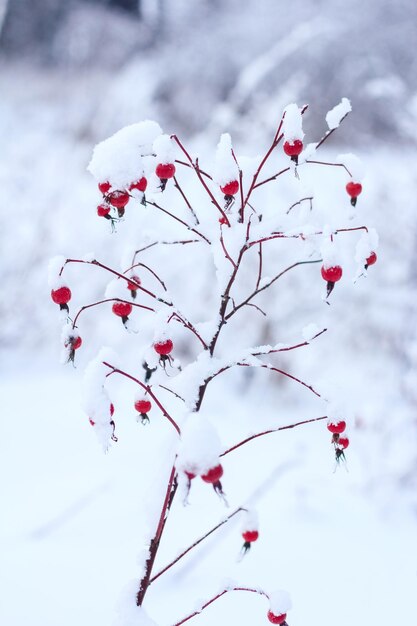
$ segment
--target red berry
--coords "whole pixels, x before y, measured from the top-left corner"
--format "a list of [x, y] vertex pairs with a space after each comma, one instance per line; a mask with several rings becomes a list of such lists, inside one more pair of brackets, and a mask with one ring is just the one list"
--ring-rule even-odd
[[222, 217], [219, 218], [219, 223], [222, 225], [226, 225], [228, 222], [227, 218], [222, 216]]
[[71, 347], [71, 349], [76, 350], [80, 348], [82, 344], [82, 340], [80, 336], [77, 336], [73, 337], [69, 337], [67, 341], [64, 343], [65, 347]]
[[104, 204], [102, 204], [97, 207], [97, 214], [99, 217], [103, 217], [107, 216], [110, 212], [110, 207]]
[[324, 280], [334, 283], [340, 280], [342, 276], [343, 271], [340, 265], [334, 265], [336, 266], [326, 267], [322, 266], [321, 270], [321, 274]]
[[128, 192], [124, 191], [115, 191], [110, 194], [110, 195], [108, 199], [111, 204], [115, 207], [119, 209], [123, 209], [127, 204], [129, 201], [130, 196], [129, 196]]
[[112, 306], [112, 310], [114, 314], [118, 316], [123, 318], [127, 318], [130, 314], [132, 311], [132, 306], [130, 303], [126, 302], [114, 302]]
[[221, 191], [226, 195], [234, 195], [238, 192], [239, 188], [239, 182], [236, 180], [234, 180], [229, 182], [225, 185], [221, 187]]
[[130, 291], [134, 291], [138, 290], [140, 285], [141, 285], [141, 280], [135, 275], [134, 275], [130, 277], [133, 282], [129, 281], [127, 285], [127, 287]]
[[137, 181], [131, 184], [129, 188], [129, 191], [136, 189], [144, 193], [147, 187], [147, 180], [144, 176]]
[[356, 183], [352, 181], [349, 181], [346, 186], [346, 190], [349, 196], [353, 198], [357, 198], [360, 194], [362, 191], [362, 186], [360, 183]]
[[165, 356], [169, 354], [170, 354], [173, 349], [173, 344], [172, 340], [168, 339], [166, 340], [154, 343], [154, 348], [158, 355]]
[[152, 406], [150, 401], [146, 400], [138, 400], [135, 404], [135, 408], [140, 414], [144, 414], [148, 413], [151, 409]]
[[342, 420], [338, 421], [332, 421], [328, 420], [327, 427], [329, 431], [333, 434], [339, 434], [343, 433], [346, 427], [346, 422]]
[[107, 181], [106, 182], [102, 182], [98, 184], [98, 187], [100, 191], [103, 195], [107, 193], [111, 188], [111, 184]]
[[115, 410], [114, 407], [113, 403], [110, 403], [109, 412], [110, 410], [110, 417], [113, 417], [114, 411]]
[[366, 266], [369, 266], [375, 264], [377, 260], [377, 256], [375, 252], [371, 252], [370, 256], [366, 259]]
[[349, 445], [350, 442], [349, 441], [348, 437], [344, 436], [345, 437], [339, 437], [338, 444], [341, 448], [346, 449]]
[[194, 479], [196, 476], [196, 474], [192, 472], [185, 470], [184, 472], [187, 477], [190, 481]]
[[286, 141], [283, 146], [283, 147], [285, 154], [291, 157], [295, 157], [299, 156], [303, 149], [303, 142], [297, 139], [292, 142]]
[[245, 542], [250, 543], [254, 542], [258, 539], [259, 535], [259, 532], [257, 531], [246, 531], [242, 533], [242, 536]]
[[162, 180], [170, 179], [170, 178], [174, 177], [176, 170], [174, 163], [162, 164], [161, 163], [156, 166], [155, 174]]
[[211, 483], [213, 484], [218, 482], [222, 476], [223, 474], [223, 468], [221, 464], [219, 464], [213, 468], [209, 469], [206, 474], [202, 475], [201, 477], [204, 482]]
[[274, 624], [283, 624], [283, 622], [285, 622], [287, 616], [286, 613], [284, 613], [276, 615], [270, 610], [267, 615], [269, 621]]
[[70, 301], [71, 297], [71, 291], [68, 287], [64, 286], [52, 291], [51, 292], [51, 297], [54, 303], [61, 305], [66, 304]]

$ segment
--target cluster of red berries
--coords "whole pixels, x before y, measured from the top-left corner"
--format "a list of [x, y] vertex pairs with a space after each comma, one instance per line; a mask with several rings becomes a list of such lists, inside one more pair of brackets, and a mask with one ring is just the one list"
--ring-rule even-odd
[[[336, 461], [339, 462], [340, 460], [345, 458], [344, 451], [349, 445], [349, 438], [347, 437], [345, 432], [346, 428], [346, 422], [343, 420], [339, 420], [334, 418], [330, 418], [327, 423], [327, 428], [332, 435], [331, 443], [334, 445], [335, 451]], [[345, 433], [342, 437], [342, 433]]]
[[[225, 495], [220, 480], [224, 473], [222, 465], [219, 462], [219, 464], [207, 470], [204, 474], [200, 474], [201, 479], [206, 483], [211, 484], [216, 493], [224, 499]], [[188, 492], [191, 486], [191, 482], [197, 475], [196, 471], [185, 470], [184, 472], [187, 478], [188, 482]]]
[[[321, 268], [321, 273], [322, 277], [327, 283], [327, 298], [330, 294], [332, 292], [336, 282], [337, 282], [342, 278], [343, 272], [341, 265], [335, 265], [327, 267], [323, 265]], [[377, 260], [376, 252], [372, 251], [366, 261], [364, 266], [366, 270], [370, 266], [375, 264]]]
[[[110, 220], [114, 220], [111, 214], [112, 209], [116, 210], [118, 218], [123, 218], [126, 207], [131, 197], [131, 192], [136, 190], [145, 194], [148, 183], [146, 176], [141, 176], [139, 179], [133, 182], [125, 189], [120, 189], [112, 190], [112, 186], [110, 182], [106, 181], [98, 183], [98, 187], [103, 196], [104, 202], [97, 207], [97, 212], [98, 216]], [[176, 169], [173, 163], [164, 164], [160, 163], [156, 167], [155, 172], [161, 182], [160, 187], [163, 192], [168, 180], [174, 176]], [[146, 199], [144, 194], [142, 200], [142, 204], [146, 205]]]
[[[126, 189], [121, 190], [119, 189], [112, 191], [112, 186], [109, 181], [101, 182], [98, 185], [99, 191], [103, 194], [104, 202], [97, 207], [97, 213], [99, 217], [111, 220], [115, 219], [111, 216], [111, 209], [114, 208], [117, 212], [117, 217], [122, 218], [125, 212], [125, 208], [129, 201], [131, 196], [129, 192], [134, 190], [138, 190], [144, 193], [147, 187], [147, 180], [143, 175], [141, 178], [134, 182]], [[144, 196], [142, 202], [145, 202]]]

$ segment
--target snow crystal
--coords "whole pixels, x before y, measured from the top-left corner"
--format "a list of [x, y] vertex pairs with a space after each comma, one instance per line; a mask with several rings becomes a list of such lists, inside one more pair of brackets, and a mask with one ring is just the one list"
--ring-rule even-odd
[[92, 252], [88, 252], [90, 253], [86, 253], [82, 258], [83, 261], [90, 263], [95, 260], [96, 260], [96, 255]]
[[270, 594], [270, 609], [274, 615], [279, 615], [285, 613], [292, 608], [292, 604], [291, 599], [289, 595], [286, 591], [280, 590], [276, 590]]
[[51, 289], [57, 289], [62, 286], [66, 285], [62, 277], [58, 276], [67, 258], [61, 255], [60, 255], [54, 257], [50, 259], [48, 266], [48, 283]]
[[143, 608], [136, 605], [136, 597], [140, 584], [140, 580], [132, 580], [122, 591], [116, 610], [116, 617], [113, 623], [113, 626], [156, 626], [156, 624], [148, 615]]
[[302, 329], [302, 335], [305, 341], [311, 341], [320, 331], [321, 330], [318, 325], [314, 323], [311, 323], [307, 325]]
[[169, 135], [163, 134], [156, 138], [153, 144], [153, 149], [156, 155], [157, 162], [161, 164], [172, 164], [175, 160], [175, 146], [174, 142]]
[[163, 133], [160, 127], [156, 122], [147, 120], [125, 127], [107, 139], [98, 144], [94, 149], [92, 158], [87, 169], [98, 182], [109, 181], [114, 189], [124, 189], [143, 175], [146, 161], [141, 158], [152, 153], [154, 140]]
[[351, 177], [354, 182], [361, 182], [365, 174], [365, 169], [363, 164], [361, 160], [355, 155], [351, 153], [342, 154], [337, 156], [337, 161], [343, 164], [350, 171]]
[[221, 187], [232, 181], [239, 179], [239, 175], [238, 168], [232, 154], [232, 143], [230, 134], [226, 133], [221, 135], [216, 151], [213, 177], [216, 183]]
[[291, 143], [297, 140], [303, 140], [304, 134], [302, 127], [302, 122], [301, 109], [295, 104], [289, 104], [285, 109], [285, 116], [283, 122], [283, 128], [282, 128], [285, 140]]
[[219, 464], [219, 458], [222, 451], [222, 447], [219, 437], [215, 428], [206, 418], [196, 414], [191, 414], [182, 430], [181, 439], [178, 450], [177, 468], [184, 471], [189, 471], [200, 475]]
[[330, 131], [336, 129], [340, 124], [342, 120], [348, 113], [352, 111], [351, 103], [348, 99], [344, 97], [341, 102], [328, 112], [325, 118]]

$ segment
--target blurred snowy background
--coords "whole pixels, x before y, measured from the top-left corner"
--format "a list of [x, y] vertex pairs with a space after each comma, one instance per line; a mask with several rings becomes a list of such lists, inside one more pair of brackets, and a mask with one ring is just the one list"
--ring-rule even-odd
[[[357, 211], [380, 233], [379, 261], [366, 280], [354, 286], [348, 280], [334, 291], [331, 308], [321, 302], [322, 283], [309, 270], [284, 279], [265, 303], [272, 323], [260, 325], [259, 341], [291, 341], [308, 322], [328, 322], [332, 331], [312, 350], [281, 361], [288, 369], [314, 384], [339, 387], [352, 412], [348, 471], [333, 472], [327, 433], [315, 426], [247, 447], [244, 456], [227, 461], [225, 486], [233, 506], [252, 496], [260, 513], [263, 540], [239, 567], [234, 561], [239, 548], [239, 526], [231, 526], [149, 593], [149, 611], [158, 623], [169, 624], [192, 608], [195, 596], [205, 597], [223, 576], [289, 589], [295, 602], [289, 625], [409, 622], [416, 610], [417, 366], [417, 132], [417, 4], [413, 1], [343, 0], [195, 0], [0, 0], [0, 175], [3, 221], [0, 231], [1, 470], [3, 477], [2, 553], [0, 618], [7, 626], [109, 625], [121, 586], [137, 574], [135, 560], [145, 534], [143, 515], [157, 459], [142, 459], [158, 440], [158, 430], [137, 431], [126, 386], [114, 389], [120, 411], [121, 443], [104, 457], [80, 407], [80, 380], [84, 367], [103, 343], [128, 350], [130, 341], [114, 321], [86, 314], [82, 333], [88, 338], [76, 368], [59, 366], [59, 324], [46, 281], [47, 260], [55, 254], [78, 256], [93, 251], [98, 259], [119, 265], [122, 247], [134, 245], [138, 229], [132, 221], [113, 235], [96, 215], [97, 189], [86, 169], [93, 145], [125, 125], [148, 118], [157, 120], [166, 132], [177, 132], [194, 150], [211, 156], [221, 132], [230, 131], [238, 154], [254, 156], [263, 152], [287, 103], [310, 103], [304, 125], [308, 141], [316, 141], [325, 131], [324, 114], [345, 96], [351, 99], [353, 111], [320, 156], [330, 159], [352, 148], [366, 164], [367, 175]], [[260, 427], [321, 415], [321, 407], [284, 381], [231, 376], [208, 393], [206, 411], [217, 415], [221, 397], [225, 445]], [[174, 509], [161, 559], [167, 559], [225, 514], [220, 503], [198, 487], [192, 507]], [[265, 623], [258, 600], [229, 597], [195, 620], [204, 625], [231, 616], [242, 624]], [[319, 171], [315, 182], [323, 191], [322, 202], [348, 212], [343, 173]], [[102, 295], [106, 279], [91, 271], [70, 270], [79, 305]], [[172, 291], [188, 271], [187, 256], [178, 255], [178, 272], [165, 251], [160, 259]], [[197, 320], [204, 310], [211, 278], [209, 269], [193, 288]], [[264, 199], [291, 205], [291, 188], [283, 180]], [[244, 337], [255, 319], [252, 312], [241, 316], [237, 336]], [[266, 259], [272, 265], [285, 266], [279, 247]], [[239, 435], [228, 420], [239, 415]], [[187, 359], [187, 344], [179, 337], [182, 354]]]

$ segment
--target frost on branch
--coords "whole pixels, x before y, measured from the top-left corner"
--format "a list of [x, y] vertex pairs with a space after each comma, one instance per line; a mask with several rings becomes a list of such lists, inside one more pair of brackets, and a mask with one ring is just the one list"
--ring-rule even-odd
[[328, 112], [326, 116], [326, 122], [330, 130], [334, 130], [338, 128], [341, 122], [348, 113], [352, 111], [351, 103], [348, 99], [344, 97], [341, 102]]

